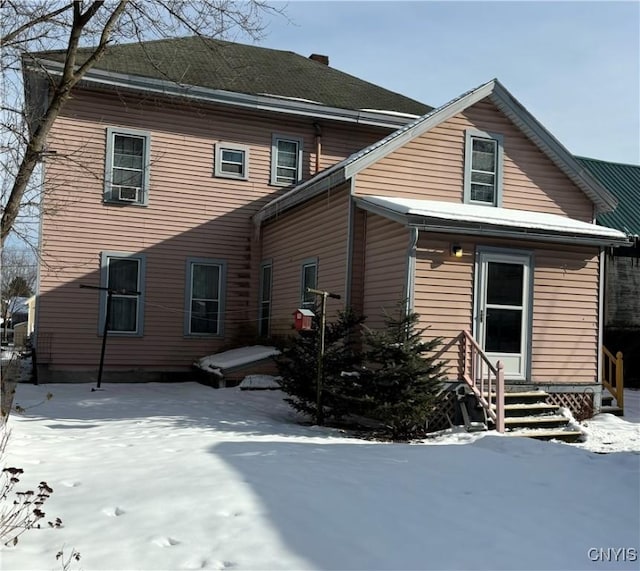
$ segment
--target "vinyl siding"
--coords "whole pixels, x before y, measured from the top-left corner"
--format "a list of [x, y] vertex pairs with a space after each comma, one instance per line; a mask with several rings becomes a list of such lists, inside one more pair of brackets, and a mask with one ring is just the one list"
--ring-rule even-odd
[[341, 300], [328, 299], [327, 308], [328, 319], [334, 317], [337, 311], [344, 307], [347, 284], [347, 255], [350, 193], [347, 184], [289, 211], [263, 226], [262, 243], [263, 259], [271, 260], [273, 271], [271, 333], [277, 335], [292, 334], [293, 313], [301, 304], [301, 269], [303, 261], [313, 258], [318, 260], [317, 288], [341, 295]]
[[593, 220], [593, 205], [583, 192], [576, 186], [488, 100], [483, 100], [408, 143], [358, 174], [356, 193], [364, 195], [379, 195], [451, 202], [463, 202], [465, 129], [472, 129], [499, 134], [504, 137], [503, 183], [503, 207], [562, 215], [588, 222]]
[[366, 245], [364, 265], [364, 313], [367, 317], [366, 325], [373, 329], [384, 327], [385, 311], [392, 314], [397, 311], [399, 303], [407, 297], [406, 287], [409, 240], [409, 230], [401, 225], [376, 215], [368, 213], [366, 219]]
[[597, 382], [598, 332], [598, 284], [599, 262], [597, 249], [575, 249], [567, 248], [563, 250], [549, 248], [535, 251], [534, 289], [534, 306], [532, 350], [533, 354], [532, 369], [533, 381], [582, 382]]
[[[57, 152], [46, 164], [47, 195], [44, 203], [42, 264], [39, 302], [38, 333], [45, 340], [51, 369], [95, 368], [99, 356], [101, 339], [98, 333], [98, 292], [78, 289], [80, 284], [100, 285], [100, 254], [103, 250], [146, 255], [144, 336], [139, 338], [110, 337], [106, 355], [107, 368], [186, 370], [196, 358], [214, 352], [256, 325], [257, 290], [259, 258], [251, 241], [255, 232], [250, 217], [265, 203], [285, 190], [269, 184], [272, 132], [304, 138], [303, 177], [311, 176], [315, 158], [313, 121], [287, 117], [285, 122], [251, 112], [137, 99], [130, 96], [78, 90], [56, 122], [49, 138], [49, 149]], [[150, 132], [151, 159], [148, 207], [103, 204], [106, 127], [130, 128]], [[225, 336], [213, 338], [184, 338], [183, 331], [186, 279], [185, 264], [188, 257], [213, 258], [227, 262], [226, 303], [223, 325]], [[384, 130], [323, 124], [322, 165], [327, 166], [386, 134]], [[213, 178], [215, 143], [220, 141], [246, 144], [249, 148], [249, 181]]]
[[[517, 243], [498, 240], [486, 240], [421, 233], [418, 244], [415, 281], [415, 309], [421, 316], [421, 324], [429, 327], [429, 336], [444, 337], [442, 355], [449, 363], [449, 375], [455, 377], [459, 359], [459, 348], [456, 338], [464, 328], [473, 330], [473, 297], [476, 247], [481, 246], [524, 249], [533, 253], [533, 284], [532, 365], [531, 381], [563, 383], [595, 382], [597, 378], [598, 332], [598, 251], [594, 248], [554, 247], [531, 243]], [[452, 258], [449, 253], [452, 242], [463, 245], [463, 258]]]
[[[458, 373], [459, 359], [459, 346], [456, 340], [464, 329], [472, 329], [474, 262], [475, 244], [467, 239], [445, 238], [421, 232], [416, 253], [416, 262], [414, 300], [414, 310], [421, 316], [420, 325], [428, 328], [427, 335], [432, 338], [442, 337], [443, 341], [438, 351], [438, 358], [444, 360], [447, 364], [446, 374], [452, 378], [461, 378]], [[452, 258], [449, 253], [451, 241], [461, 245], [463, 249], [463, 258]]]

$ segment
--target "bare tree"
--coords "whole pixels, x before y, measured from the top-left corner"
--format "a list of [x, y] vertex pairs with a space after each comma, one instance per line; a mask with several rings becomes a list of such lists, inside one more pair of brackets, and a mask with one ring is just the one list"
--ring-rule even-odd
[[[29, 209], [38, 203], [39, 185], [34, 174], [46, 153], [46, 141], [52, 126], [76, 85], [97, 64], [110, 45], [185, 35], [198, 35], [215, 38], [261, 37], [266, 16], [271, 13], [283, 13], [261, 0], [48, 0], [0, 0], [0, 33], [2, 88], [3, 92], [0, 121], [0, 188], [2, 192], [1, 245], [12, 232], [20, 231], [18, 223], [22, 214], [29, 216]], [[29, 54], [55, 49], [64, 49], [65, 57], [61, 75], [47, 74], [49, 98], [45, 109], [40, 110], [39, 116], [26, 116], [20, 67], [27, 62], [37, 65], [37, 60]], [[79, 49], [91, 46], [89, 53], [84, 50], [79, 58]]]

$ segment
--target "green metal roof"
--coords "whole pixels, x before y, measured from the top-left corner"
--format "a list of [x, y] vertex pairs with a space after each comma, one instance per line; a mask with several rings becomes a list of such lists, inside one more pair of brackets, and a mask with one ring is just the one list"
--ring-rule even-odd
[[597, 222], [602, 225], [620, 230], [636, 237], [640, 236], [640, 166], [627, 164], [609, 162], [583, 157], [575, 157], [618, 201], [616, 209], [610, 212], [602, 213], [597, 216]]
[[[139, 76], [161, 80], [168, 80], [181, 84], [252, 95], [272, 95], [320, 103], [325, 106], [351, 110], [371, 109], [421, 115], [429, 112], [432, 108], [405, 96], [388, 90], [292, 52], [210, 39], [196, 36], [110, 46], [94, 68], [109, 72]], [[64, 61], [64, 50], [33, 54], [36, 58]], [[80, 48], [77, 63], [82, 63], [91, 52], [91, 48]]]

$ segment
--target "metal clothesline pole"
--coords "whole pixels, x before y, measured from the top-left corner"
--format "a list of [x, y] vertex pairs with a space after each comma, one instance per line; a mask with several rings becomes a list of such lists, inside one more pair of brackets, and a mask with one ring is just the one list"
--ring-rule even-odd
[[125, 295], [140, 295], [139, 291], [119, 290], [106, 287], [81, 284], [78, 287], [85, 289], [90, 289], [108, 292], [105, 311], [105, 317], [103, 329], [99, 367], [96, 387], [91, 389], [92, 391], [101, 390], [101, 385], [104, 363], [111, 313], [111, 309], [112, 297], [114, 293]]
[[324, 415], [322, 405], [322, 398], [324, 371], [325, 340], [326, 318], [326, 304], [327, 298], [340, 299], [341, 295], [311, 288], [306, 288], [306, 292], [322, 297], [321, 307], [320, 341], [317, 359], [317, 373], [316, 396], [316, 423], [321, 427], [324, 423]]

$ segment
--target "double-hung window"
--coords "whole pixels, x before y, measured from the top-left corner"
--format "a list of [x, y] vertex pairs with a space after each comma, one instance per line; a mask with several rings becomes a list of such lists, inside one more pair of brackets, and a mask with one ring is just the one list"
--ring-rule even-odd
[[215, 168], [214, 173], [216, 177], [229, 178], [244, 180], [248, 180], [249, 148], [243, 145], [239, 145], [230, 143], [218, 142], [215, 148]]
[[465, 150], [464, 202], [483, 205], [501, 206], [502, 200], [502, 169], [503, 139], [501, 135], [492, 134], [471, 130], [466, 131]]
[[271, 262], [265, 262], [261, 265], [260, 284], [259, 330], [259, 335], [262, 337], [267, 337], [270, 332], [271, 300], [272, 278], [272, 266]]
[[107, 131], [104, 200], [111, 203], [146, 205], [148, 201], [149, 181], [150, 146], [150, 136], [147, 132], [124, 129], [108, 128]]
[[203, 336], [222, 335], [223, 296], [225, 276], [225, 262], [218, 260], [191, 258], [187, 260], [187, 283], [185, 299], [185, 335]]
[[275, 185], [287, 186], [297, 183], [302, 177], [302, 161], [303, 141], [299, 138], [277, 135], [273, 135], [272, 140], [272, 156], [271, 183]]
[[307, 288], [317, 289], [317, 282], [318, 262], [316, 257], [312, 259], [304, 260], [301, 269], [301, 308], [306, 309], [312, 309], [315, 305], [316, 298], [315, 294], [307, 292]]
[[[136, 255], [106, 252], [102, 252], [102, 271], [101, 281], [102, 287], [108, 288], [111, 292], [111, 301], [109, 309], [109, 322], [108, 329], [110, 333], [139, 336], [143, 334], [143, 295], [145, 267], [145, 256], [140, 254]], [[102, 333], [107, 314], [108, 294], [105, 290], [101, 296], [100, 311], [100, 321], [99, 332]]]

